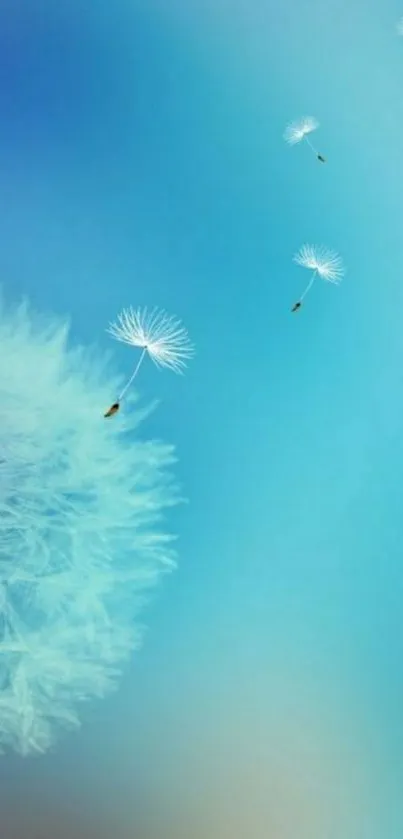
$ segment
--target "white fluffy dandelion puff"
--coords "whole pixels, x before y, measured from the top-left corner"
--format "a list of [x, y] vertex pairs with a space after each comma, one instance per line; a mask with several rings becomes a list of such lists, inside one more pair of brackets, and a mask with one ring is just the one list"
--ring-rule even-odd
[[103, 696], [117, 684], [124, 665], [141, 641], [140, 610], [145, 599], [164, 574], [174, 568], [175, 553], [164, 523], [166, 512], [179, 498], [170, 472], [175, 458], [171, 446], [140, 439], [135, 431], [140, 419], [133, 411], [123, 427], [105, 428], [94, 414], [94, 407], [114, 384], [113, 378], [106, 382], [107, 367], [99, 355], [69, 346], [68, 328], [51, 318], [36, 317], [27, 306], [11, 311], [0, 302], [0, 687], [0, 751], [11, 748], [23, 754], [45, 752], [53, 743], [59, 728], [78, 726], [84, 701]]
[[194, 348], [189, 339], [187, 331], [178, 319], [162, 310], [154, 309], [150, 311], [146, 308], [134, 309], [130, 307], [121, 311], [114, 323], [110, 324], [107, 331], [117, 340], [143, 350], [132, 375], [121, 392], [116, 403], [106, 412], [105, 417], [117, 412], [121, 400], [136, 376], [147, 353], [157, 367], [162, 368], [167, 368], [178, 374], [183, 373], [187, 363], [194, 355]]
[[310, 116], [306, 116], [292, 122], [286, 127], [283, 136], [286, 142], [290, 145], [296, 145], [305, 140], [319, 161], [324, 163], [325, 159], [316, 149], [309, 138], [310, 134], [319, 128], [319, 121], [314, 117]]
[[313, 272], [306, 288], [298, 301], [291, 311], [295, 311], [301, 307], [303, 300], [310, 290], [317, 276], [327, 282], [338, 285], [343, 278], [345, 271], [342, 259], [336, 252], [323, 246], [316, 246], [305, 244], [300, 249], [294, 256], [294, 261], [299, 265], [312, 271]]

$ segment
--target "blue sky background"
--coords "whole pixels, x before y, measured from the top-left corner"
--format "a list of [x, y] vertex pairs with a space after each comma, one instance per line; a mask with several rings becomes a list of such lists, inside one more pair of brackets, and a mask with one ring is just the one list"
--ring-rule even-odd
[[[171, 523], [179, 534], [180, 566], [147, 612], [147, 640], [115, 697], [90, 707], [82, 731], [61, 741], [55, 754], [33, 761], [2, 758], [0, 804], [6, 839], [108, 837], [146, 839], [277, 837], [400, 839], [403, 829], [400, 800], [403, 779], [402, 560], [403, 271], [402, 218], [403, 43], [393, 29], [403, 11], [393, 2], [226, 0], [117, 0], [113, 3], [3, 1], [0, 7], [0, 166], [1, 276], [9, 299], [26, 292], [38, 308], [71, 315], [73, 339], [113, 351], [118, 366], [129, 374], [135, 360], [128, 347], [111, 344], [104, 327], [123, 305], [160, 305], [183, 318], [197, 346], [197, 356], [184, 380], [144, 367], [139, 385], [144, 403], [158, 396], [161, 403], [142, 433], [176, 443], [179, 478], [191, 503], [173, 515]], [[341, 252], [349, 271], [340, 289], [318, 285], [297, 317], [288, 312], [308, 279], [291, 258], [304, 241], [327, 245]], [[319, 167], [306, 147], [287, 148], [281, 137], [286, 122], [309, 112], [322, 122], [315, 139], [329, 162]]]

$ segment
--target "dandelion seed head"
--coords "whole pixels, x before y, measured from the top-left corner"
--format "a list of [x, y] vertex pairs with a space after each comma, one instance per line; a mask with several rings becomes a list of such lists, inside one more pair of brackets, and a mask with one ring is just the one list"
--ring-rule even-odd
[[156, 309], [150, 311], [146, 308], [135, 309], [130, 307], [121, 311], [114, 323], [110, 324], [107, 331], [117, 340], [130, 345], [145, 349], [156, 366], [169, 368], [177, 373], [182, 373], [186, 366], [186, 362], [194, 356], [194, 348], [189, 339], [187, 331], [176, 317], [169, 315], [164, 311]]
[[139, 440], [135, 431], [140, 420], [134, 411], [117, 425], [104, 425], [97, 410], [116, 384], [99, 355], [69, 347], [68, 330], [52, 318], [44, 322], [24, 306], [12, 312], [0, 303], [0, 586], [0, 752], [11, 749], [25, 755], [49, 750], [61, 729], [78, 727], [82, 701], [101, 697], [116, 687], [123, 667], [140, 642], [142, 634], [138, 619], [143, 602], [164, 572], [174, 569], [175, 559], [170, 537], [162, 523], [165, 511], [179, 500], [169, 471], [174, 460], [172, 448], [161, 443]]
[[336, 252], [323, 246], [316, 246], [305, 244], [300, 249], [294, 257], [294, 261], [301, 266], [316, 272], [324, 280], [337, 285], [343, 278], [345, 271], [342, 259]]
[[302, 141], [304, 137], [311, 133], [319, 127], [319, 122], [315, 117], [309, 116], [305, 116], [298, 120], [291, 122], [286, 128], [283, 136], [286, 142], [291, 145], [295, 145]]

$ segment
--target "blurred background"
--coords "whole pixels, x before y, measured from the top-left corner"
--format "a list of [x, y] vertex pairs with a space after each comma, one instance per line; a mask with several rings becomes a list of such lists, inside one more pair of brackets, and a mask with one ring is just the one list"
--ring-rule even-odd
[[[26, 293], [36, 308], [71, 317], [72, 340], [115, 352], [116, 364], [129, 375], [135, 360], [129, 348], [111, 342], [104, 330], [123, 305], [159, 305], [183, 319], [197, 347], [197, 356], [183, 380], [145, 367], [138, 382], [144, 404], [158, 397], [159, 406], [143, 427], [143, 434], [175, 443], [178, 455], [177, 474], [189, 503], [172, 513], [169, 526], [178, 533], [179, 567], [146, 611], [147, 635], [114, 696], [86, 707], [83, 727], [74, 735], [62, 735], [53, 752], [33, 760], [7, 755], [0, 759], [0, 839], [250, 839], [401, 839], [403, 826], [400, 802], [403, 778], [402, 561], [402, 329], [403, 277], [402, 219], [403, 42], [395, 31], [401, 10], [395, 2], [351, 0], [116, 0], [112, 2], [0, 0], [0, 275], [4, 293], [11, 301]], [[291, 259], [305, 241], [335, 248], [349, 269], [340, 288], [318, 284], [297, 316], [289, 314], [308, 277]], [[314, 140], [329, 162], [320, 166], [306, 146], [287, 147], [281, 136], [288, 121], [312, 113], [321, 123]]]

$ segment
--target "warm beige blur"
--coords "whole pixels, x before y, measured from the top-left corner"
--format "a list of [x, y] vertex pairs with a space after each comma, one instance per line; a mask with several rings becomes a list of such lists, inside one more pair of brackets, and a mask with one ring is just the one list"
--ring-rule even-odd
[[264, 707], [263, 693], [258, 699], [240, 684], [232, 706], [218, 697], [208, 722], [206, 709], [200, 711], [201, 727], [196, 735], [196, 717], [189, 732], [184, 724], [183, 742], [170, 751], [165, 740], [162, 761], [152, 771], [157, 780], [150, 797], [153, 807], [148, 813], [141, 835], [134, 830], [132, 839], [338, 839], [342, 836], [365, 836], [365, 827], [375, 800], [376, 768], [380, 761], [374, 753], [362, 719], [353, 709], [348, 717], [326, 696], [315, 695], [297, 679], [285, 686], [269, 707]]
[[[371, 745], [360, 714], [351, 712], [348, 717], [327, 697], [316, 694], [294, 673], [293, 681], [281, 684], [279, 693], [268, 701], [267, 694], [240, 682], [236, 696], [221, 694], [210, 704], [190, 708], [186, 718], [172, 709], [154, 720], [154, 729], [144, 733], [148, 756], [144, 762], [141, 739], [131, 743], [130, 737], [119, 743], [116, 729], [110, 729], [111, 739], [105, 742], [103, 776], [92, 789], [76, 782], [74, 776], [58, 778], [58, 801], [46, 783], [34, 788], [31, 762], [25, 782], [24, 808], [13, 806], [0, 793], [1, 839], [71, 839], [246, 839], [335, 839], [368, 836], [367, 826], [376, 806], [376, 773], [382, 762]], [[93, 765], [91, 772], [98, 774], [100, 765]]]

